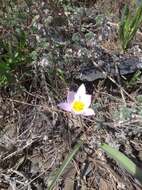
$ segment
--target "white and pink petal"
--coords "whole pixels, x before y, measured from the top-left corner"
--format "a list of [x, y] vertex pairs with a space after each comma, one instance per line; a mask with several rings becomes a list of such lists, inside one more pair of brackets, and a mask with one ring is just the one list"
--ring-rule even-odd
[[67, 111], [71, 112], [69, 111], [71, 111], [71, 107], [70, 104], [69, 104], [65, 102], [61, 102], [63, 103], [59, 103], [58, 106], [59, 107], [64, 110]]
[[85, 104], [85, 108], [88, 108], [90, 106], [91, 102], [91, 95], [87, 94], [85, 94], [78, 96], [79, 95], [75, 95], [75, 100], [77, 100], [83, 102]]
[[75, 97], [75, 94], [77, 94], [73, 91], [68, 91], [67, 98], [67, 103], [71, 104], [73, 101]]
[[82, 86], [81, 84], [76, 93], [76, 96], [84, 96], [82, 95], [86, 94], [86, 89], [84, 85], [83, 83]]
[[81, 101], [83, 101], [85, 105], [86, 109], [87, 108], [90, 106], [91, 102], [91, 95], [87, 94], [85, 94], [85, 95], [81, 97]]
[[95, 113], [93, 109], [89, 108], [88, 108], [84, 110], [83, 115], [88, 116], [95, 115]]

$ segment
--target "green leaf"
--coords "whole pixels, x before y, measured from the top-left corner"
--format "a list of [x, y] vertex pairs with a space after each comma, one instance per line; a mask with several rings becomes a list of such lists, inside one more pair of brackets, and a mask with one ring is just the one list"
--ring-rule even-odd
[[79, 33], [74, 33], [72, 37], [72, 41], [76, 43], [80, 43], [81, 38]]
[[63, 162], [60, 168], [55, 171], [52, 172], [49, 178], [48, 183], [49, 185], [48, 190], [52, 190], [54, 187], [56, 183], [60, 177], [63, 173], [66, 168], [72, 160], [75, 155], [83, 143], [83, 141], [79, 141], [78, 144], [77, 143], [71, 152], [70, 152], [68, 156]]
[[121, 42], [123, 50], [126, 50], [128, 47], [130, 43], [133, 39], [142, 21], [142, 0], [138, 8], [136, 8], [136, 10], [134, 14], [133, 13], [133, 17], [131, 14], [129, 10], [128, 6], [127, 4], [124, 8], [124, 10], [119, 26], [119, 38]]
[[140, 103], [142, 103], [142, 95], [137, 95], [136, 98], [136, 100]]
[[122, 153], [118, 150], [116, 148], [112, 148], [112, 147], [104, 143], [104, 144], [101, 145], [101, 148], [112, 158], [116, 161], [125, 169], [136, 178], [142, 183], [142, 170], [138, 167], [137, 166], [135, 163]]

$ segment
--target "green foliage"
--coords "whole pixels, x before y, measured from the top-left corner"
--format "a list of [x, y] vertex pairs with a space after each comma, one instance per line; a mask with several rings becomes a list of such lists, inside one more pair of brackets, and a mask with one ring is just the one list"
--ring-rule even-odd
[[130, 43], [134, 37], [142, 21], [142, 0], [141, 2], [138, 7], [137, 7], [135, 12], [134, 15], [131, 15], [131, 13], [129, 9], [128, 5], [125, 6], [123, 15], [122, 16], [121, 21], [119, 27], [119, 38], [121, 42], [122, 47], [124, 51], [127, 50], [130, 44]]
[[104, 144], [101, 145], [101, 148], [112, 158], [132, 175], [136, 178], [142, 183], [142, 170], [138, 167], [137, 166], [135, 163], [122, 153], [118, 150], [104, 143]]
[[120, 121], [123, 122], [130, 119], [133, 112], [133, 109], [125, 106], [123, 106], [119, 107], [119, 109], [117, 111], [113, 112], [113, 119], [120, 122]]
[[136, 97], [137, 102], [138, 100], [139, 105], [135, 105], [134, 107], [134, 105], [129, 107], [127, 106], [121, 106], [123, 105], [119, 106], [119, 107], [116, 111], [112, 113], [112, 116], [115, 121], [122, 123], [130, 120], [135, 116], [141, 117], [142, 115], [142, 107], [141, 103], [142, 99], [141, 95], [140, 95]]
[[6, 39], [2, 39], [1, 43], [2, 51], [0, 57], [0, 86], [6, 85], [10, 82], [12, 82], [17, 78], [16, 73], [16, 68], [20, 65], [25, 63], [29, 58], [27, 54], [27, 47], [26, 34], [24, 31], [17, 29], [13, 35]]
[[135, 73], [134, 74], [131, 79], [130, 81], [126, 81], [127, 88], [128, 87], [132, 87], [137, 84], [140, 80], [142, 72], [140, 70]]
[[142, 104], [142, 95], [138, 95], [136, 98], [136, 99], [138, 102], [138, 103]]
[[49, 178], [48, 183], [49, 185], [48, 190], [52, 190], [57, 182], [58, 182], [58, 180], [61, 176], [66, 168], [70, 163], [75, 155], [76, 154], [83, 143], [83, 141], [79, 141], [75, 146], [72, 151], [71, 151], [67, 157], [63, 162], [60, 168], [53, 172], [51, 174]]
[[2, 5], [0, 11], [0, 18], [1, 28], [3, 32], [2, 32], [0, 44], [0, 87], [3, 86], [10, 84], [11, 82], [15, 82], [21, 74], [17, 69], [21, 69], [22, 68], [24, 64], [28, 63], [32, 58], [31, 56], [30, 58], [30, 52], [28, 42], [28, 33], [25, 28], [28, 18], [29, 14], [28, 13], [28, 8], [24, 1], [20, 1], [20, 4], [16, 1], [12, 1], [4, 0], [6, 1], [2, 1]]

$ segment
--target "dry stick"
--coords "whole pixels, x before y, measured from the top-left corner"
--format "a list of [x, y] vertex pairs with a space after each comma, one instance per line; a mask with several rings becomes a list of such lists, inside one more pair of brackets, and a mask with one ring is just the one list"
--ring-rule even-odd
[[2, 158], [0, 158], [0, 161], [2, 159], [2, 161], [4, 161], [10, 158], [18, 153], [22, 152], [25, 148], [29, 147], [34, 141], [30, 141], [32, 142], [28, 143], [24, 146], [18, 150], [17, 150], [13, 152], [7, 156], [3, 158]]
[[[28, 180], [26, 184], [25, 182], [20, 184], [24, 185], [22, 186], [24, 187], [22, 187], [18, 190], [24, 190], [22, 189], [28, 186], [37, 179], [46, 173], [53, 165], [55, 161], [56, 160], [53, 160], [50, 166], [51, 167], [46, 168], [45, 171], [44, 171], [34, 178], [29, 181]], [[17, 172], [17, 171], [16, 170], [16, 172]], [[25, 177], [25, 176], [24, 175], [24, 177]]]
[[97, 68], [98, 69], [100, 70], [100, 73], [101, 71], [105, 78], [106, 78], [107, 75], [107, 78], [113, 82], [120, 90], [121, 91], [125, 93], [132, 101], [136, 102], [136, 100], [123, 89], [125, 88], [121, 88], [123, 87], [117, 83], [112, 77], [108, 75], [109, 74], [102, 69], [97, 67], [99, 66], [93, 61], [93, 63]]
[[107, 76], [115, 85], [129, 97], [132, 101], [136, 102], [136, 101], [132, 96], [128, 94], [128, 92], [123, 89], [125, 88], [121, 88], [123, 87], [119, 85], [112, 77], [108, 76]]
[[49, 111], [55, 111], [62, 112], [64, 111], [59, 111], [58, 109], [54, 108], [49, 108], [47, 104], [47, 106], [43, 105], [38, 105], [25, 102], [17, 100], [12, 99], [10, 98], [6, 98], [7, 100], [18, 103], [31, 106], [34, 107], [47, 109]]
[[10, 98], [6, 98], [7, 100], [21, 104], [30, 106], [40, 108], [46, 110], [50, 112], [55, 111], [53, 112], [66, 113], [65, 111], [61, 110], [60, 110], [57, 108], [56, 107], [52, 108], [47, 105], [48, 106], [42, 105], [31, 104], [29, 103], [17, 100], [12, 99]]
[[[117, 75], [117, 79], [119, 83], [120, 86], [123, 86], [121, 85], [122, 83], [121, 84], [120, 72], [118, 68], [118, 64], [117, 66], [118, 63], [116, 61], [115, 66], [116, 73], [119, 75]], [[126, 102], [125, 98], [124, 93], [121, 88], [120, 91], [125, 107], [126, 106]]]
[[[61, 113], [65, 113], [67, 112], [57, 109], [53, 108], [55, 109], [48, 108], [47, 106], [45, 107], [41, 105], [37, 105], [24, 102], [18, 100], [14, 100], [9, 98], [7, 98], [8, 100], [18, 103], [31, 106], [33, 107], [44, 108], [45, 108], [49, 111], [53, 111], [51, 110], [56, 111]], [[89, 120], [88, 121], [92, 122], [95, 121], [91, 119], [84, 116], [83, 117], [82, 115], [83, 119]], [[102, 122], [107, 125], [109, 124], [110, 126], [110, 122]], [[101, 120], [94, 119], [98, 122], [101, 122]]]
[[45, 174], [45, 171], [43, 172], [37, 176], [27, 183], [25, 183], [24, 182], [23, 187], [20, 188], [20, 190], [21, 190], [28, 186], [37, 179]]
[[29, 127], [19, 135], [18, 136], [17, 138], [20, 139], [20, 137], [32, 129], [33, 124], [34, 126], [35, 114], [34, 116]]

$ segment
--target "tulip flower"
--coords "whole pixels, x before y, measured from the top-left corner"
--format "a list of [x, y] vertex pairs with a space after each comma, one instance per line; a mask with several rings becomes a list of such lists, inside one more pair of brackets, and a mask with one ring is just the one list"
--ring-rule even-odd
[[83, 84], [78, 88], [77, 92], [69, 91], [67, 96], [67, 100], [66, 102], [62, 102], [57, 105], [62, 109], [66, 111], [71, 112], [78, 115], [80, 114], [88, 116], [90, 115], [94, 115], [95, 114], [93, 109], [89, 108], [89, 107], [91, 103], [91, 95], [87, 94], [86, 95], [86, 90], [84, 84]]

